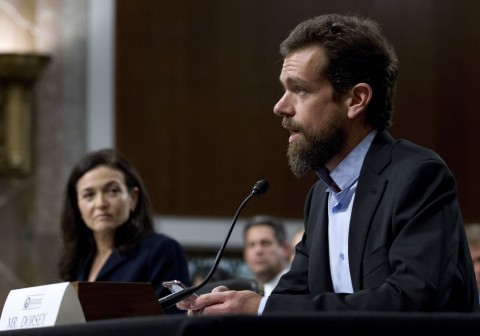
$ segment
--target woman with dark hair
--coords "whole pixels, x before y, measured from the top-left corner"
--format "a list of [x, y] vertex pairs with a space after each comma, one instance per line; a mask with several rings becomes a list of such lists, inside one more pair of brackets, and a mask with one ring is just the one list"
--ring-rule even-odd
[[[61, 230], [63, 241], [63, 252], [60, 259], [59, 268], [60, 277], [66, 281], [109, 281], [132, 282], [151, 282], [158, 298], [168, 295], [170, 291], [162, 286], [163, 281], [177, 279], [188, 285], [190, 284], [187, 260], [183, 248], [176, 240], [154, 231], [152, 213], [148, 193], [136, 169], [117, 151], [110, 149], [102, 149], [87, 154], [75, 165], [70, 174], [65, 192], [61, 217]], [[165, 313], [181, 312], [174, 307]]]

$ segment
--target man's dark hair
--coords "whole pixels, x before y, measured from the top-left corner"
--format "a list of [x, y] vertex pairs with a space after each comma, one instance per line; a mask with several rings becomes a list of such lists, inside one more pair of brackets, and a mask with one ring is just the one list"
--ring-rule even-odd
[[248, 230], [253, 227], [263, 226], [267, 226], [271, 228], [274, 232], [275, 237], [280, 245], [287, 243], [287, 236], [284, 222], [278, 218], [273, 216], [267, 215], [256, 215], [248, 221], [245, 225], [243, 233], [245, 238]]
[[337, 102], [345, 92], [358, 83], [367, 83], [372, 87], [373, 95], [367, 110], [366, 120], [378, 130], [388, 129], [391, 125], [396, 81], [398, 73], [398, 61], [397, 56], [393, 48], [383, 35], [379, 25], [375, 21], [355, 16], [345, 16], [334, 14], [329, 14], [315, 17], [299, 24], [280, 45], [280, 53], [284, 58], [291, 53], [304, 48], [318, 45], [326, 52], [327, 62], [319, 75], [324, 77], [331, 82], [335, 92], [333, 99]]

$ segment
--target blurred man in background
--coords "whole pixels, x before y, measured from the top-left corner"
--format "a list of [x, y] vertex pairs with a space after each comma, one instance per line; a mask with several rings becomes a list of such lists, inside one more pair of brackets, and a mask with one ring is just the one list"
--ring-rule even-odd
[[[480, 223], [473, 223], [469, 224], [466, 224], [466, 232], [470, 251], [473, 262], [475, 275], [476, 278], [477, 288], [480, 288]], [[479, 297], [480, 300], [480, 294]]]
[[290, 246], [287, 237], [284, 223], [279, 219], [272, 216], [264, 215], [257, 215], [247, 222], [244, 231], [244, 249], [243, 253], [245, 262], [249, 267], [258, 283], [260, 288], [260, 293], [268, 297], [278, 282], [281, 276], [288, 271], [289, 265]]

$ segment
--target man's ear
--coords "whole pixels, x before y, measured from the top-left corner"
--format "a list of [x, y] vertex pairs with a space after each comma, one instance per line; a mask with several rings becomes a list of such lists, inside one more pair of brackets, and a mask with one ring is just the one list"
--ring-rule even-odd
[[349, 109], [347, 114], [350, 119], [354, 119], [361, 115], [361, 114], [365, 114], [366, 109], [371, 100], [372, 96], [372, 90], [369, 84], [363, 83], [359, 83], [352, 87], [350, 91]]

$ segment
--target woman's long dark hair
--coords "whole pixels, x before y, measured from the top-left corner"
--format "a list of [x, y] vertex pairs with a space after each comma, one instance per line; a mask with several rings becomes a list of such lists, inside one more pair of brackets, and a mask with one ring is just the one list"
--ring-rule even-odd
[[87, 172], [99, 166], [105, 166], [119, 171], [123, 173], [128, 192], [132, 192], [133, 188], [139, 188], [137, 205], [127, 221], [116, 230], [114, 243], [116, 248], [123, 251], [134, 245], [143, 235], [153, 232], [153, 221], [150, 200], [141, 178], [136, 170], [119, 152], [112, 149], [103, 149], [88, 153], [75, 165], [70, 174], [65, 191], [60, 225], [63, 242], [63, 249], [59, 265], [59, 274], [62, 279], [68, 281], [78, 280], [72, 278], [80, 260], [93, 253], [96, 249], [92, 231], [85, 224], [79, 211], [76, 186], [79, 179]]

